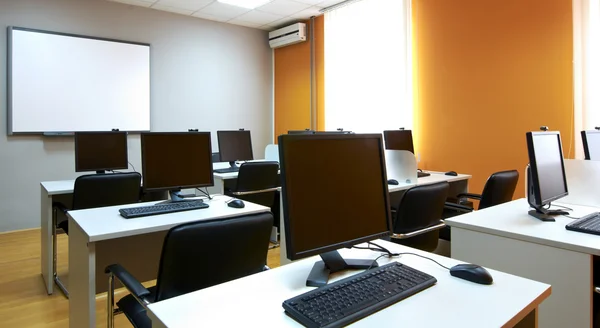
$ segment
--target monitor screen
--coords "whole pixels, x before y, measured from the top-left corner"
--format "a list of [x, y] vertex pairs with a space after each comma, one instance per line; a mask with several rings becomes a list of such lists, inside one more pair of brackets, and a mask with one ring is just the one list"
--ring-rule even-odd
[[412, 130], [388, 130], [384, 132], [385, 144], [385, 148], [389, 150], [404, 150], [412, 152], [414, 155], [414, 150], [412, 134]]
[[128, 169], [127, 132], [75, 132], [75, 162], [76, 172], [113, 170], [122, 169]]
[[279, 137], [279, 144], [282, 185], [283, 205], [287, 252], [287, 257], [293, 260], [335, 250], [389, 235], [391, 228], [391, 219], [385, 167], [384, 151], [381, 134], [332, 134], [328, 135], [283, 135]]
[[217, 131], [217, 135], [221, 162], [233, 162], [239, 160], [253, 160], [253, 154], [251, 138], [251, 133], [247, 130], [236, 130], [234, 131]]
[[213, 186], [212, 156], [210, 132], [184, 132], [180, 133], [141, 133], [141, 140], [142, 168], [143, 184], [144, 190], [176, 190], [186, 188], [191, 188]]
[[561, 140], [559, 132], [528, 132], [527, 137], [528, 151], [535, 198], [538, 203], [537, 206], [543, 206], [554, 200], [564, 197], [568, 194], [566, 178], [564, 168]]
[[600, 160], [600, 131], [594, 130], [590, 131], [581, 131], [584, 148], [585, 158], [587, 160], [596, 160], [596, 161]]

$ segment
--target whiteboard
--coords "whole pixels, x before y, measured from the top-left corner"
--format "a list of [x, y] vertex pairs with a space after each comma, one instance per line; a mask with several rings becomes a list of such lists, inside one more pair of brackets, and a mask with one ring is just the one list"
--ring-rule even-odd
[[29, 133], [91, 131], [108, 131], [112, 129], [118, 129], [122, 131], [150, 131], [150, 45], [43, 31], [14, 27], [8, 27], [8, 134], [19, 133]]

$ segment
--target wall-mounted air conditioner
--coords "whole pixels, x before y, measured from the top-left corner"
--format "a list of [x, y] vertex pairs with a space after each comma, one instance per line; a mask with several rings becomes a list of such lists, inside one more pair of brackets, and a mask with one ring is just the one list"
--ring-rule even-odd
[[269, 33], [269, 43], [271, 48], [277, 48], [286, 46], [306, 41], [306, 24], [302, 23], [298, 23], [270, 32]]

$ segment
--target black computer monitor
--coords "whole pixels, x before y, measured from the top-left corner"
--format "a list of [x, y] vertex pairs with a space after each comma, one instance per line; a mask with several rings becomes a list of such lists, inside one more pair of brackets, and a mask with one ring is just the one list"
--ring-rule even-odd
[[107, 170], [128, 169], [127, 133], [125, 132], [75, 132], [75, 168], [76, 172], [96, 171], [98, 173], [103, 173]]
[[233, 131], [217, 131], [217, 135], [221, 162], [228, 162], [232, 168], [236, 167], [235, 161], [253, 160], [253, 154], [251, 138], [251, 133], [247, 130], [235, 130]]
[[385, 140], [385, 148], [389, 150], [404, 150], [409, 151], [414, 154], [414, 148], [412, 134], [412, 130], [387, 130], [383, 132]]
[[141, 134], [141, 143], [143, 190], [148, 191], [169, 190], [172, 202], [185, 200], [178, 194], [181, 189], [214, 186], [214, 181], [212, 169], [212, 153], [210, 132], [179, 132], [161, 133], [152, 132]]
[[383, 143], [381, 134], [324, 134], [322, 135], [283, 135], [278, 137], [282, 183], [283, 209], [284, 215], [287, 257], [294, 260], [318, 254], [324, 260], [316, 263], [307, 280], [307, 286], [320, 286], [326, 284], [329, 273], [351, 268], [367, 268], [376, 264], [371, 260], [357, 260], [343, 259], [336, 250], [387, 236], [392, 230]]
[[543, 221], [554, 221], [551, 215], [566, 214], [561, 210], [553, 211], [542, 207], [548, 205], [553, 201], [568, 195], [567, 183], [566, 179], [560, 133], [555, 131], [548, 131], [546, 132], [528, 132], [526, 135], [529, 159], [528, 177], [528, 199], [530, 206], [536, 209], [529, 211], [529, 214]]
[[590, 130], [588, 131], [581, 131], [581, 134], [584, 148], [585, 160], [600, 160], [600, 131], [596, 130]]

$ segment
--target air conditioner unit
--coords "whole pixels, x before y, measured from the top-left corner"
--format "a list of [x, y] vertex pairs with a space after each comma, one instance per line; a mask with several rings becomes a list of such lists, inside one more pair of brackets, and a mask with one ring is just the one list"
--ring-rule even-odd
[[298, 23], [270, 32], [269, 33], [269, 43], [271, 48], [277, 48], [286, 46], [306, 41], [306, 24], [302, 23]]

